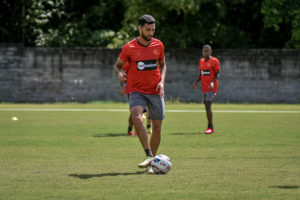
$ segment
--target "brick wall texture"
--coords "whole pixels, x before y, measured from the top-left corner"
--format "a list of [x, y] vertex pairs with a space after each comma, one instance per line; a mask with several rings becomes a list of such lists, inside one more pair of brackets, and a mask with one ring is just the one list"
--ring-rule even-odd
[[[35, 102], [39, 103], [50, 102], [70, 102], [113, 101], [127, 101], [127, 97], [121, 97], [119, 93], [119, 82], [113, 71], [113, 67], [120, 52], [120, 49], [113, 50], [100, 48], [23, 48], [17, 45], [1, 45], [0, 50], [0, 102]], [[242, 102], [251, 103], [300, 103], [300, 50], [259, 49], [239, 50], [218, 49], [213, 51], [213, 55], [219, 59], [221, 68], [219, 92], [216, 97], [215, 102], [230, 103]], [[186, 102], [201, 102], [201, 89], [192, 90], [192, 84], [198, 75], [198, 63], [201, 56], [201, 49], [166, 49], [167, 75], [165, 85], [166, 100], [178, 100]]]

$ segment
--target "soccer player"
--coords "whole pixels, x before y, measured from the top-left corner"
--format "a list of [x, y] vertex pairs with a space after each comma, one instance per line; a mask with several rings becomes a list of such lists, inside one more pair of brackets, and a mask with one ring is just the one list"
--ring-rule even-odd
[[198, 82], [201, 80], [201, 85], [203, 96], [203, 101], [205, 105], [206, 110], [206, 114], [208, 122], [208, 127], [206, 131], [203, 133], [208, 134], [214, 133], [214, 130], [212, 116], [212, 111], [211, 106], [215, 96], [218, 91], [218, 80], [220, 71], [220, 67], [219, 60], [216, 58], [211, 56], [212, 52], [212, 49], [210, 45], [204, 45], [202, 51], [203, 58], [200, 59], [199, 66], [199, 70], [200, 72], [198, 78], [194, 81], [193, 86], [193, 88], [196, 88]]
[[[126, 91], [129, 95], [129, 105], [136, 133], [144, 150], [147, 158], [142, 162], [138, 164], [138, 167], [145, 168], [149, 166], [153, 158], [156, 154], [161, 140], [161, 133], [162, 121], [165, 117], [164, 102], [164, 84], [166, 73], [166, 66], [164, 52], [164, 45], [160, 40], [153, 38], [155, 30], [155, 19], [150, 15], [144, 15], [139, 18], [138, 24], [139, 36], [136, 38], [130, 41], [123, 47], [119, 57], [114, 67], [114, 69], [120, 81], [127, 81], [126, 87]], [[145, 109], [147, 104], [149, 107], [150, 113], [152, 120], [152, 133], [150, 141], [149, 143], [148, 136], [146, 129], [143, 124], [142, 114], [144, 109]], [[121, 69], [127, 61], [129, 64], [127, 73], [123, 72]]]

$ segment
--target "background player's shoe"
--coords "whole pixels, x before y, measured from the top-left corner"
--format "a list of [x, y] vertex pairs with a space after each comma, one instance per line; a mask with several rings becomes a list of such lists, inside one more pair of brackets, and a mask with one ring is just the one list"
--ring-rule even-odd
[[204, 133], [206, 134], [210, 134], [214, 133], [214, 129], [208, 128], [207, 129]]
[[152, 134], [152, 128], [150, 127], [148, 128], [147, 129], [148, 134]]
[[137, 167], [142, 168], [147, 168], [151, 163], [153, 159], [153, 157], [147, 156], [145, 160], [137, 165], [139, 166]]
[[127, 134], [127, 136], [136, 136], [134, 132], [133, 131], [129, 131]]

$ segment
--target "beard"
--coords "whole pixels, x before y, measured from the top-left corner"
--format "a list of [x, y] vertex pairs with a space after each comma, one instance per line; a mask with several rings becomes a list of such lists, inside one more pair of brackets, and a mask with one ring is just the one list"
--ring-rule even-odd
[[148, 36], [145, 36], [142, 32], [141, 34], [142, 38], [147, 41], [149, 42], [150, 40], [151, 42], [152, 36], [146, 37]]

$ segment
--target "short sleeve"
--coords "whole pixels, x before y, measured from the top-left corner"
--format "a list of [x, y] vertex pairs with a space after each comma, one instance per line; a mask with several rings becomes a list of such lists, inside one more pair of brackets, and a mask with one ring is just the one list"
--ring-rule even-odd
[[122, 49], [119, 57], [120, 57], [121, 60], [125, 62], [128, 62], [128, 45], [126, 44]]
[[216, 72], [220, 72], [220, 64], [218, 59], [215, 59], [214, 71]]
[[160, 61], [164, 59], [165, 56], [164, 51], [164, 46], [162, 42], [160, 42], [161, 50], [160, 55], [158, 60]]

